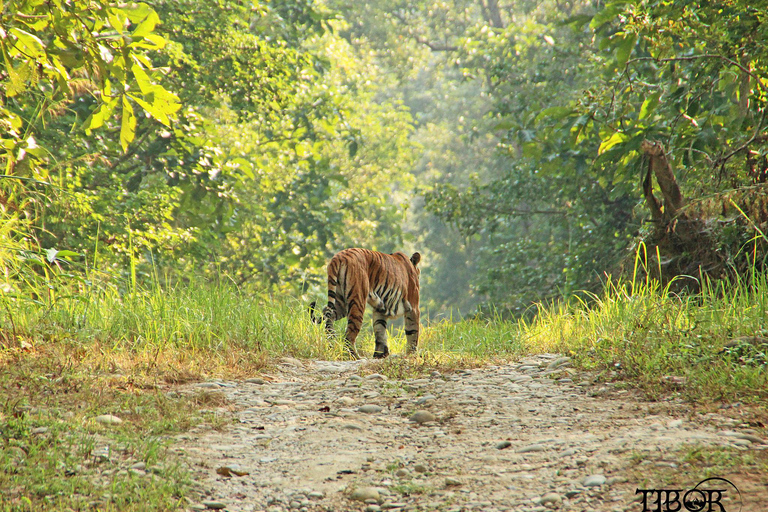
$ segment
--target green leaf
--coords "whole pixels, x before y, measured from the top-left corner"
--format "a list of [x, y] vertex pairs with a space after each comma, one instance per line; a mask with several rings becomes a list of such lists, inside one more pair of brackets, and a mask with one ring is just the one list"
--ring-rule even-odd
[[151, 10], [144, 19], [137, 27], [133, 32], [133, 36], [137, 38], [141, 37], [142, 38], [152, 33], [155, 27], [160, 20], [159, 16], [157, 14], [154, 10]]
[[601, 10], [595, 14], [590, 23], [590, 29], [596, 30], [616, 18], [618, 14], [624, 11], [625, 7], [624, 6], [629, 2], [626, 0], [619, 0], [608, 4]]
[[575, 111], [571, 108], [560, 106], [556, 106], [554, 107], [550, 107], [543, 110], [535, 117], [535, 122], [537, 122], [544, 118], [548, 118], [553, 120], [558, 121], [566, 117]]
[[650, 95], [645, 99], [641, 107], [640, 112], [638, 118], [640, 120], [644, 119], [650, 116], [659, 104], [660, 93], [657, 92]]
[[161, 123], [166, 126], [170, 126], [170, 121], [166, 113], [161, 108], [154, 104], [149, 103], [143, 99], [137, 96], [128, 94], [128, 96], [135, 101], [148, 113], [154, 118]]
[[599, 155], [609, 150], [618, 144], [625, 142], [629, 137], [625, 133], [621, 132], [615, 132], [607, 139], [601, 142], [598, 152]]
[[9, 30], [9, 33], [14, 35], [17, 37], [18, 41], [17, 45], [22, 47], [18, 50], [23, 52], [26, 56], [35, 60], [40, 60], [47, 63], [45, 47], [41, 39], [34, 35], [15, 27]]
[[155, 87], [152, 83], [150, 78], [146, 71], [137, 63], [134, 58], [134, 63], [131, 67], [131, 70], [142, 93], [144, 95], [150, 94]]
[[123, 150], [126, 151], [129, 145], [133, 140], [135, 135], [136, 119], [133, 108], [130, 103], [127, 96], [124, 96], [122, 103], [122, 119], [120, 135], [120, 144]]
[[625, 34], [623, 38], [619, 44], [618, 44], [616, 52], [618, 67], [621, 68], [625, 67], [628, 60], [635, 46], [637, 39], [637, 34], [633, 34], [627, 35]]
[[109, 101], [100, 105], [85, 122], [85, 128], [87, 132], [99, 128], [111, 117], [118, 102], [117, 98], [114, 98]]

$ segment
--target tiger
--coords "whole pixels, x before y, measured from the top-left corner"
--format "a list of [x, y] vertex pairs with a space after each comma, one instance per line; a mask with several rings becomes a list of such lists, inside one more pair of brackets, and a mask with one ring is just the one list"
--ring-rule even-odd
[[420, 329], [419, 318], [420, 270], [417, 266], [421, 260], [420, 252], [415, 252], [409, 259], [403, 251], [388, 254], [361, 248], [350, 248], [341, 251], [332, 257], [327, 267], [328, 304], [322, 309], [322, 316], [315, 316], [316, 301], [310, 304], [310, 319], [317, 324], [325, 322], [326, 334], [333, 336], [333, 322], [344, 317], [348, 319], [345, 336], [345, 347], [352, 358], [360, 359], [354, 344], [361, 328], [366, 304], [373, 308], [373, 327], [375, 338], [374, 358], [386, 358], [389, 354], [387, 339], [387, 322], [405, 315], [406, 353], [413, 353], [417, 349]]

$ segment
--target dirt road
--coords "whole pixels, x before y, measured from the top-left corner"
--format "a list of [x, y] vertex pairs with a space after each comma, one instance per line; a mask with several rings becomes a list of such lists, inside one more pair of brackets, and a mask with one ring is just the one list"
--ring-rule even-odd
[[[595, 384], [590, 376], [571, 369], [569, 359], [547, 353], [507, 365], [480, 368], [442, 375], [435, 371], [427, 378], [392, 380], [366, 369], [367, 361], [340, 362], [283, 360], [277, 373], [243, 382], [206, 382], [187, 390], [224, 392], [231, 405], [227, 414], [234, 414], [237, 423], [220, 431], [200, 429], [181, 436], [179, 447], [198, 472], [200, 501], [189, 506], [193, 510], [224, 508], [233, 512], [429, 510], [458, 511], [643, 511], [639, 489], [664, 488], [664, 482], [655, 480], [662, 471], [682, 465], [680, 448], [695, 445], [721, 445], [743, 450], [768, 449], [758, 432], [721, 414], [697, 414], [682, 402], [646, 403], [614, 385]], [[739, 482], [742, 498], [729, 486], [721, 501], [726, 511], [763, 511], [768, 495], [758, 482]], [[651, 511], [653, 495], [648, 495], [646, 510]]]

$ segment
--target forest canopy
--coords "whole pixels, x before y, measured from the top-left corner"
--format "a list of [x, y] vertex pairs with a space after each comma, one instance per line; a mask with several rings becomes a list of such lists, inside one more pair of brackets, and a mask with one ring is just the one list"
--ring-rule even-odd
[[360, 246], [382, 251], [419, 250], [424, 255], [423, 298], [431, 314], [490, 306], [519, 315], [532, 303], [597, 289], [607, 274], [616, 273], [641, 250], [646, 271], [668, 281], [683, 275], [723, 277], [763, 269], [768, 231], [766, 104], [768, 97], [768, 11], [747, 0], [683, 1], [456, 0], [452, 1], [280, 1], [192, 0], [121, 3], [98, 0], [7, 0], [0, 4], [0, 216], [0, 286], [5, 296], [26, 297], [37, 283], [84, 283], [93, 278], [138, 280], [157, 274], [173, 280], [226, 276], [239, 286], [302, 294], [319, 293], [326, 259], [343, 247]]

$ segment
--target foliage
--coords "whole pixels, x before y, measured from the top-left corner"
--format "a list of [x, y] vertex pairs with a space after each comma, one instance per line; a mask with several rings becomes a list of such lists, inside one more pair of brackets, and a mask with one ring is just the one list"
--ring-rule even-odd
[[[12, 290], [11, 281], [29, 282], [40, 269], [30, 269], [26, 263], [44, 267], [70, 259], [75, 253], [56, 249], [80, 249], [65, 239], [50, 241], [51, 220], [85, 211], [96, 218], [105, 213], [92, 210], [93, 194], [87, 189], [73, 197], [67, 195], [68, 188], [80, 186], [79, 177], [70, 173], [71, 165], [90, 166], [104, 157], [86, 144], [82, 134], [92, 133], [90, 145], [109, 139], [117, 162], [131, 154], [126, 152], [136, 133], [137, 119], [144, 118], [159, 126], [170, 125], [179, 107], [178, 98], [159, 83], [160, 74], [149, 59], [150, 52], [161, 50], [166, 41], [153, 31], [159, 20], [155, 11], [143, 3], [120, 7], [104, 2], [12, 2], [3, 5], [0, 27], [0, 47], [4, 65], [0, 74], [0, 131], [2, 139], [0, 157], [5, 172], [0, 179], [0, 202], [3, 227], [0, 242], [3, 248], [2, 262], [6, 291]], [[60, 197], [72, 207], [63, 213], [51, 202]], [[40, 240], [47, 236], [50, 242], [42, 246], [49, 251], [41, 251]]]
[[[45, 252], [54, 247], [61, 260], [85, 256], [86, 268], [113, 266], [116, 275], [148, 276], [157, 268], [183, 273], [226, 271], [242, 283], [250, 281], [295, 288], [316, 279], [327, 256], [346, 245], [362, 245], [392, 250], [400, 247], [402, 219], [411, 184], [407, 171], [415, 146], [407, 139], [412, 119], [397, 100], [374, 101], [377, 68], [334, 35], [335, 15], [311, 2], [203, 2], [191, 0], [119, 7], [106, 3], [5, 3], [3, 24], [6, 71], [1, 75], [4, 97], [2, 122], [8, 127], [3, 156], [7, 176], [2, 179], [6, 242], [3, 257], [7, 286], [18, 292], [13, 282], [59, 271], [44, 259]], [[37, 260], [30, 274], [17, 264]]]

